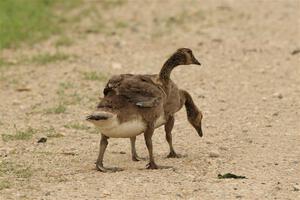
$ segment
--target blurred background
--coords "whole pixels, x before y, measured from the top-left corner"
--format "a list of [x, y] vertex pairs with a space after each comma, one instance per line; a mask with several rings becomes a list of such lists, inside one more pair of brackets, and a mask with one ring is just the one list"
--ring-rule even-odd
[[[299, 181], [300, 129], [300, 67], [300, 0], [223, 0], [54, 0], [0, 0], [0, 199], [155, 199], [220, 199], [296, 199], [299, 194]], [[175, 170], [144, 171], [145, 162], [131, 163], [129, 141], [125, 139], [111, 140], [106, 154], [105, 165], [123, 167], [126, 171], [114, 174], [102, 174], [94, 170], [94, 162], [98, 153], [99, 134], [96, 129], [85, 121], [85, 116], [95, 108], [104, 86], [111, 75], [123, 73], [158, 73], [165, 60], [180, 47], [190, 47], [203, 66], [180, 66], [173, 71], [172, 78], [181, 88], [189, 91], [204, 115], [204, 137], [200, 139], [187, 121], [184, 110], [178, 113], [173, 131], [175, 148], [178, 152], [189, 156], [179, 159], [165, 160], [168, 149], [163, 128], [157, 129], [153, 138], [155, 156], [158, 164], [174, 166]], [[246, 176], [248, 180], [217, 180], [217, 174], [229, 172]], [[148, 156], [142, 136], [137, 139], [138, 154]], [[46, 143], [36, 143], [42, 138], [47, 138]]]

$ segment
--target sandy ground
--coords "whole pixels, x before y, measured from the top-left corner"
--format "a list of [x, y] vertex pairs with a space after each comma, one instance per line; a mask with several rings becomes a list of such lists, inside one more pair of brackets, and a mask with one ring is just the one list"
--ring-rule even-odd
[[[0, 89], [0, 134], [15, 134], [15, 127], [20, 131], [26, 131], [30, 127], [34, 129], [34, 136], [28, 140], [0, 140], [1, 171], [0, 181], [8, 187], [0, 190], [0, 199], [194, 199], [300, 199], [300, 54], [291, 54], [300, 47], [300, 0], [230, 1], [140, 1], [128, 0], [125, 4], [104, 10], [100, 19], [106, 21], [108, 27], [105, 32], [90, 31], [88, 25], [97, 26], [97, 20], [86, 19], [69, 34], [75, 41], [73, 45], [66, 47], [59, 47], [59, 51], [72, 55], [71, 59], [44, 65], [31, 63], [19, 63], [1, 71]], [[93, 126], [84, 121], [85, 116], [91, 112], [96, 105], [104, 85], [111, 75], [121, 73], [157, 73], [167, 57], [179, 47], [190, 47], [203, 66], [181, 66], [172, 73], [172, 79], [182, 88], [190, 91], [195, 101], [204, 114], [204, 137], [200, 138], [186, 120], [185, 111], [181, 110], [177, 115], [173, 136], [176, 151], [187, 156], [179, 159], [166, 159], [168, 148], [163, 128], [157, 129], [153, 138], [155, 158], [158, 164], [172, 166], [176, 169], [152, 170], [145, 170], [146, 161], [131, 162], [129, 139], [111, 139], [105, 157], [105, 165], [122, 167], [124, 171], [116, 173], [101, 173], [95, 170], [94, 165], [98, 152], [100, 134], [96, 132]], [[55, 52], [54, 38], [35, 46], [3, 51], [2, 56], [11, 60], [46, 52]], [[228, 172], [248, 177], [246, 179], [218, 179], [216, 175]], [[148, 157], [143, 137], [139, 136], [137, 142], [138, 153], [144, 157]], [[38, 145], [37, 139], [48, 135], [48, 142]], [[60, 104], [67, 110], [56, 113], [52, 110]], [[86, 77], [86, 72], [97, 74], [96, 78]], [[85, 5], [93, 4], [94, 10], [98, 9], [94, 2]], [[17, 92], [26, 87], [29, 91]]]

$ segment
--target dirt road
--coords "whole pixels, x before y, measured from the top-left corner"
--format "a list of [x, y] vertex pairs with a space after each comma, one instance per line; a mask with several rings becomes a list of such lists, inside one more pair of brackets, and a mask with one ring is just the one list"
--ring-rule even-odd
[[[70, 59], [44, 64], [21, 62], [1, 71], [0, 88], [0, 133], [4, 135], [0, 141], [0, 178], [1, 182], [0, 199], [179, 199], [300, 199], [300, 54], [295, 50], [300, 49], [300, 0], [208, 1], [139, 1], [129, 0], [123, 4], [103, 11], [100, 19], [106, 23], [104, 31], [96, 30], [100, 25], [97, 16], [91, 15], [80, 22], [76, 31], [68, 34], [75, 42], [70, 46], [55, 47], [55, 37], [35, 46], [3, 51], [2, 56], [12, 60], [48, 52], [52, 53], [58, 51], [68, 55]], [[145, 170], [146, 161], [131, 162], [129, 139], [111, 139], [105, 156], [105, 165], [123, 167], [124, 171], [116, 173], [101, 173], [95, 170], [94, 163], [98, 153], [99, 137], [93, 126], [84, 121], [85, 116], [93, 110], [105, 83], [112, 74], [125, 73], [157, 73], [167, 57], [179, 47], [190, 47], [203, 66], [182, 66], [173, 71], [172, 78], [180, 87], [189, 91], [204, 114], [204, 137], [200, 138], [186, 120], [185, 111], [181, 110], [176, 117], [175, 127], [173, 131], [175, 151], [188, 156], [178, 159], [166, 159], [168, 148], [163, 128], [157, 129], [154, 136], [154, 154], [158, 164], [174, 166], [175, 170]], [[247, 179], [218, 179], [217, 174], [230, 173], [247, 176]], [[137, 139], [137, 147], [139, 155], [147, 157], [147, 151], [142, 136]], [[87, 2], [82, 8], [92, 5], [94, 11], [98, 9], [94, 2]], [[48, 137], [47, 142], [38, 144], [37, 140], [44, 136]]]

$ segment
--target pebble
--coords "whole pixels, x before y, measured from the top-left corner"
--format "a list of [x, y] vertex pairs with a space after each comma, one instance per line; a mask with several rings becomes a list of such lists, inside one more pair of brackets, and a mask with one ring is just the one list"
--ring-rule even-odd
[[211, 151], [213, 152], [209, 152], [209, 157], [214, 158], [216, 158], [220, 156], [220, 154], [216, 151]]
[[282, 99], [283, 97], [284, 96], [280, 93], [276, 92], [275, 94], [274, 92], [272, 96], [276, 98]]
[[271, 115], [275, 116], [278, 116], [279, 114], [279, 112], [276, 112]]
[[111, 195], [112, 194], [108, 191], [104, 190], [101, 194], [100, 196], [102, 197], [106, 197]]
[[245, 127], [243, 127], [242, 130], [242, 132], [246, 133], [247, 131], [248, 133], [248, 129]]
[[268, 99], [266, 97], [262, 97], [262, 100], [265, 101]]
[[300, 49], [296, 49], [292, 51], [291, 54], [292, 55], [296, 55], [296, 54], [300, 53]]
[[46, 143], [47, 141], [47, 137], [42, 137], [36, 142], [39, 143]]
[[227, 151], [228, 149], [229, 148], [225, 147], [222, 146], [218, 148], [221, 150]]
[[293, 191], [300, 191], [300, 188], [299, 187], [294, 185], [293, 187]]
[[45, 196], [48, 196], [52, 193], [49, 191], [45, 193]]

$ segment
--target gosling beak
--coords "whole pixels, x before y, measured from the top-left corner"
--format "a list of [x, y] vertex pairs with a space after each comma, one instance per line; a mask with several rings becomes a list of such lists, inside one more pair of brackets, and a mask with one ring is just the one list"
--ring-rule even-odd
[[194, 64], [198, 65], [202, 65], [201, 64], [198, 60], [195, 60]]
[[86, 117], [86, 120], [89, 121], [96, 121], [108, 119], [109, 118], [105, 116], [95, 115], [90, 115]]
[[192, 63], [196, 65], [201, 65], [201, 64], [193, 55], [192, 59]]
[[106, 112], [98, 112], [100, 113], [95, 113], [86, 117], [86, 120], [89, 121], [95, 121], [106, 120], [113, 117], [113, 114]]

